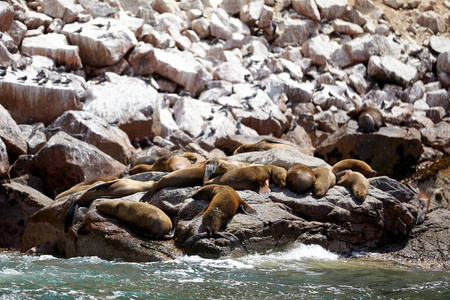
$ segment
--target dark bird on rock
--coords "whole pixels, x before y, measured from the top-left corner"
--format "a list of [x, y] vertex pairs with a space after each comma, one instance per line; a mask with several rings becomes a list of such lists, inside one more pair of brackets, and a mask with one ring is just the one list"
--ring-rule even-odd
[[48, 78], [44, 77], [46, 78], [42, 78], [38, 83], [38, 85], [43, 85], [47, 83], [48, 82]]
[[61, 78], [59, 78], [53, 81], [51, 82], [54, 84], [60, 84], [61, 82]]
[[102, 72], [100, 79], [96, 82], [96, 84], [100, 84], [107, 81], [107, 78], [105, 72]]
[[111, 26], [111, 24], [109, 20], [106, 26], [106, 30], [109, 30]]
[[46, 77], [46, 75], [43, 69], [40, 71], [39, 71], [36, 77], [31, 80], [35, 81], [39, 81], [44, 78]]
[[65, 80], [60, 82], [62, 83], [60, 84], [65, 84], [65, 85], [70, 83], [72, 80], [69, 78], [65, 78]]
[[76, 33], [81, 33], [82, 31], [82, 27], [81, 27], [75, 31], [73, 32]]
[[27, 79], [27, 75], [25, 75], [22, 77], [16, 78], [21, 81], [26, 81]]
[[0, 76], [3, 77], [6, 75], [7, 71], [6, 69], [0, 71]]
[[95, 26], [99, 28], [101, 28], [105, 26], [105, 24], [92, 24]]

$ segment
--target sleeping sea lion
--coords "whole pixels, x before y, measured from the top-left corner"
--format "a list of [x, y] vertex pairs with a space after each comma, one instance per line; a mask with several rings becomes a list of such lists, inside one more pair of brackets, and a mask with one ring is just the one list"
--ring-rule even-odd
[[283, 188], [286, 184], [286, 171], [284, 168], [273, 165], [255, 165], [229, 171], [206, 182], [206, 184], [213, 184], [228, 185], [238, 190], [247, 189], [253, 190], [258, 189], [260, 194], [265, 198], [269, 197], [270, 193], [270, 178], [274, 181], [276, 185]]
[[111, 181], [97, 184], [93, 186], [88, 189], [82, 194], [79, 197], [74, 203], [68, 210], [63, 218], [62, 223], [67, 227], [72, 226], [74, 222], [78, 208], [80, 206], [84, 207], [88, 207], [96, 198], [102, 197], [115, 198], [119, 198], [128, 195], [149, 190], [155, 183], [154, 181], [138, 181], [126, 178], [122, 178]]
[[416, 223], [419, 224], [423, 223], [425, 221], [429, 206], [431, 202], [431, 199], [429, 195], [424, 191], [415, 185], [411, 183], [407, 183], [406, 185], [414, 192], [416, 193], [419, 200], [419, 209]]
[[57, 200], [68, 195], [70, 195], [79, 192], [84, 191], [97, 184], [111, 181], [117, 179], [116, 177], [107, 177], [103, 178], [97, 178], [82, 182], [75, 185], [69, 189], [63, 192], [62, 192], [55, 197], [55, 200]]
[[316, 180], [316, 177], [311, 168], [301, 165], [292, 165], [288, 170], [286, 174], [286, 186], [292, 191], [301, 194], [307, 193], [309, 189], [313, 186]]
[[325, 166], [321, 166], [323, 167], [313, 168], [312, 170], [316, 177], [316, 181], [315, 181], [313, 189], [313, 193], [315, 197], [320, 198], [324, 197], [328, 190], [336, 184], [336, 176], [334, 172], [333, 172], [331, 168]]
[[199, 154], [194, 152], [185, 152], [181, 154], [181, 156], [186, 158], [192, 163], [190, 164], [194, 164], [201, 161], [205, 161], [206, 159], [206, 158]]
[[205, 169], [205, 167], [191, 167], [177, 170], [172, 172], [165, 175], [155, 183], [141, 199], [140, 202], [147, 202], [151, 199], [152, 195], [164, 188], [171, 187], [181, 187], [200, 186], [203, 184], [203, 180]]
[[156, 160], [154, 164], [152, 165], [140, 164], [130, 169], [129, 174], [132, 175], [144, 172], [151, 172], [151, 171], [155, 172], [159, 171], [160, 172], [170, 172], [181, 169], [191, 167], [192, 165], [190, 161], [186, 158], [174, 153], [171, 153], [160, 158]]
[[203, 214], [202, 224], [203, 232], [190, 237], [183, 245], [185, 247], [190, 245], [199, 239], [211, 237], [228, 239], [234, 243], [240, 243], [239, 239], [233, 234], [225, 232], [220, 232], [218, 231], [231, 220], [235, 214], [240, 205], [245, 213], [255, 215], [257, 214], [256, 210], [249, 206], [237, 193], [233, 188], [225, 185], [217, 185], [213, 184], [202, 187], [193, 194], [192, 198], [199, 200], [207, 200], [212, 201], [199, 214], [199, 215]]
[[363, 201], [367, 195], [370, 184], [369, 180], [362, 174], [358, 172], [350, 170], [344, 170], [337, 173], [336, 176], [337, 180], [336, 184], [349, 188], [353, 193], [358, 200]]
[[377, 109], [373, 107], [361, 107], [363, 108], [358, 108], [351, 111], [346, 114], [353, 119], [358, 120], [359, 126], [361, 130], [368, 133], [378, 131], [383, 124], [383, 120], [382, 113]]
[[362, 173], [362, 174], [368, 178], [372, 177], [377, 175], [377, 172], [372, 169], [367, 163], [361, 160], [355, 159], [345, 159], [340, 161], [333, 165], [332, 172], [337, 173], [343, 170], [347, 170], [348, 169]]
[[265, 139], [253, 144], [245, 144], [240, 146], [234, 151], [233, 155], [239, 154], [240, 153], [258, 151], [263, 151], [272, 149], [277, 148], [285, 148], [296, 149], [298, 148], [294, 145], [286, 141], [275, 139]]
[[139, 233], [151, 239], [169, 239], [173, 237], [172, 226], [171, 219], [160, 209], [147, 203], [128, 201], [104, 201], [97, 204], [96, 209], [101, 212], [114, 216], [124, 221], [133, 223], [139, 230]]

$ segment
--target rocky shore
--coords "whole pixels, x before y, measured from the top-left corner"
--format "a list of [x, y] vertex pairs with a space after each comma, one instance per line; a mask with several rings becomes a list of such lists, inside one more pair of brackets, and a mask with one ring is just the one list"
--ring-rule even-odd
[[[195, 254], [210, 258], [276, 250], [297, 242], [318, 244], [332, 251], [347, 254], [357, 251], [377, 252], [384, 259], [434, 268], [449, 270], [450, 132], [450, 1], [346, 1], [287, 1], [201, 0], [194, 1], [154, 0], [142, 1], [40, 0], [36, 1], [8, 0], [0, 2], [0, 201], [0, 247], [69, 257], [87, 255], [136, 261], [154, 261]], [[129, 175], [129, 169], [144, 158], [155, 159], [172, 152], [181, 153], [192, 152], [205, 159], [218, 157], [261, 164], [273, 164], [287, 169], [296, 163], [310, 167], [331, 166], [342, 159], [355, 158], [367, 162], [379, 175], [370, 179], [369, 193], [364, 201], [358, 201], [346, 187], [336, 185], [318, 200], [310, 192], [300, 195], [272, 184], [269, 199], [251, 190], [239, 190], [238, 195], [259, 212], [258, 218], [238, 212], [225, 227], [243, 243], [235, 247], [226, 239], [203, 239], [186, 248], [180, 245], [199, 230], [202, 219], [195, 216], [209, 203], [191, 198], [199, 186], [163, 189], [150, 197], [140, 192], [117, 199], [136, 201], [143, 199], [163, 210], [172, 220], [175, 230], [174, 239], [156, 241], [143, 237], [129, 223], [97, 211], [96, 205], [105, 199], [100, 197], [89, 206], [80, 208], [73, 226], [69, 230], [60, 222], [81, 192], [54, 200], [57, 195], [77, 184], [98, 178], [130, 178], [141, 181], [157, 180], [167, 173], [153, 172]], [[376, 107], [383, 115], [383, 125], [378, 131], [367, 133], [347, 113], [358, 107]], [[291, 143], [296, 148], [232, 154], [238, 146], [257, 142], [266, 137]], [[432, 200], [425, 222], [418, 224], [419, 198], [403, 183], [412, 182], [428, 193]]]

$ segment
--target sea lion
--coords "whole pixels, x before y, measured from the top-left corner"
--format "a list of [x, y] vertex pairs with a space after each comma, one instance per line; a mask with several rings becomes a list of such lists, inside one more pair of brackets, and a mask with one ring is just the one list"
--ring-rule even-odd
[[284, 168], [273, 165], [255, 165], [229, 171], [206, 182], [205, 184], [213, 184], [228, 185], [238, 190], [247, 189], [253, 190], [258, 189], [260, 194], [265, 198], [269, 197], [270, 193], [269, 183], [271, 178], [275, 183], [276, 185], [283, 188], [286, 184], [286, 171]]
[[328, 190], [336, 184], [336, 176], [334, 172], [333, 172], [331, 168], [324, 166], [320, 167], [314, 168], [312, 170], [316, 177], [316, 181], [315, 181], [313, 189], [313, 193], [315, 197], [320, 198], [324, 197]]
[[344, 170], [337, 173], [336, 176], [337, 180], [336, 184], [349, 188], [353, 193], [358, 200], [363, 201], [367, 195], [370, 184], [369, 180], [365, 176], [359, 172], [354, 171], [350, 170]]
[[361, 130], [368, 133], [378, 131], [383, 124], [383, 117], [381, 112], [377, 109], [373, 107], [361, 107], [363, 108], [358, 108], [351, 111], [346, 114], [353, 119], [358, 120], [359, 126]]
[[174, 153], [171, 153], [160, 158], [156, 160], [154, 164], [152, 165], [140, 164], [130, 169], [129, 174], [132, 175], [144, 172], [152, 172], [150, 171], [158, 172], [156, 171], [163, 172], [170, 172], [181, 169], [191, 167], [192, 165], [190, 161], [186, 158]]
[[355, 159], [345, 159], [340, 161], [333, 165], [332, 172], [337, 173], [343, 170], [347, 170], [348, 169], [362, 173], [362, 174], [368, 178], [372, 177], [377, 175], [377, 172], [372, 169], [368, 164], [361, 160]]
[[429, 206], [431, 202], [431, 199], [429, 195], [424, 191], [415, 185], [411, 183], [407, 183], [406, 185], [414, 192], [416, 193], [419, 200], [419, 209], [416, 223], [419, 224], [423, 223], [425, 221]]
[[62, 221], [65, 226], [68, 227], [73, 225], [78, 207], [89, 207], [93, 200], [100, 197], [117, 198], [132, 194], [149, 190], [155, 183], [154, 181], [138, 181], [126, 178], [122, 178], [111, 181], [97, 184], [93, 186], [88, 189], [82, 194], [79, 197], [66, 213]]
[[307, 193], [309, 189], [313, 186], [316, 180], [316, 177], [311, 168], [301, 165], [292, 165], [288, 170], [286, 174], [286, 186], [292, 191], [301, 194]]
[[213, 157], [202, 163], [205, 167], [205, 172], [203, 182], [204, 184], [213, 177], [225, 174], [227, 171], [234, 170], [252, 165], [248, 162], [244, 162], [223, 158]]
[[185, 152], [181, 154], [181, 156], [186, 158], [192, 163], [190, 164], [194, 164], [201, 161], [205, 161], [206, 159], [206, 158], [199, 154], [194, 152]]
[[173, 237], [172, 226], [171, 219], [160, 209], [150, 204], [131, 201], [104, 201], [97, 204], [96, 209], [101, 212], [114, 216], [120, 219], [133, 224], [139, 229], [139, 233], [151, 239], [169, 239]]
[[213, 184], [202, 187], [193, 194], [192, 198], [198, 200], [209, 200], [210, 202], [207, 207], [200, 212], [199, 215], [203, 214], [202, 224], [203, 232], [197, 234], [189, 238], [183, 245], [185, 247], [190, 245], [199, 239], [211, 237], [220, 238], [226, 238], [234, 243], [240, 243], [240, 240], [233, 234], [225, 232], [220, 232], [218, 231], [231, 220], [240, 205], [245, 213], [250, 214], [257, 215], [256, 210], [249, 206], [237, 193], [233, 188], [225, 185], [217, 185]]
[[250, 144], [244, 144], [240, 146], [234, 151], [233, 155], [239, 154], [240, 153], [258, 151], [263, 151], [272, 149], [277, 148], [283, 148], [296, 149], [298, 148], [294, 145], [286, 141], [275, 139], [264, 139], [256, 143]]
[[84, 191], [97, 184], [111, 181], [117, 179], [116, 177], [108, 177], [104, 178], [97, 178], [82, 182], [75, 185], [69, 189], [63, 192], [62, 192], [55, 197], [55, 200], [57, 200], [68, 195], [70, 195], [79, 192]]
[[164, 188], [169, 187], [179, 187], [200, 186], [203, 184], [203, 180], [205, 169], [205, 167], [191, 167], [177, 170], [172, 172], [165, 175], [155, 183], [141, 199], [140, 202], [148, 202], [153, 194]]

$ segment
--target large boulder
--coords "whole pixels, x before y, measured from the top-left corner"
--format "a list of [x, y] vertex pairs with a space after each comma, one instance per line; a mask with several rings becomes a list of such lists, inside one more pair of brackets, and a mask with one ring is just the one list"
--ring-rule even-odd
[[109, 155], [116, 160], [124, 164], [128, 164], [128, 160], [133, 155], [135, 151], [126, 133], [118, 128], [119, 127], [109, 125], [105, 120], [87, 111], [68, 111], [63, 114], [49, 126], [50, 131], [53, 129], [59, 129], [83, 141], [95, 146], [105, 153]]
[[21, 155], [27, 153], [27, 145], [26, 140], [22, 138], [20, 129], [16, 122], [12, 118], [8, 111], [0, 104], [0, 138], [3, 142], [10, 156], [16, 158]]
[[0, 247], [17, 250], [20, 249], [20, 244], [25, 226], [30, 216], [40, 209], [53, 203], [53, 200], [34, 189], [24, 185], [14, 182], [6, 182], [0, 185], [0, 229], [3, 234], [0, 237]]
[[79, 140], [61, 131], [52, 136], [44, 147], [39, 150], [29, 162], [29, 171], [43, 179], [46, 194], [53, 197], [76, 184], [85, 181], [100, 177], [119, 177], [126, 168], [124, 164], [120, 163], [101, 151], [96, 147]]
[[9, 167], [10, 169], [9, 159], [6, 146], [2, 140], [0, 140], [0, 179], [8, 178], [9, 176]]
[[368, 134], [361, 132], [358, 128], [358, 123], [353, 120], [349, 120], [349, 122], [341, 127], [326, 140], [317, 146], [315, 155], [325, 159], [331, 166], [340, 160], [348, 158], [356, 158], [367, 162], [380, 175], [385, 175], [395, 177], [400, 177], [411, 170], [416, 164], [423, 151], [420, 132], [413, 128], [407, 128], [395, 126], [381, 127], [379, 131]]

